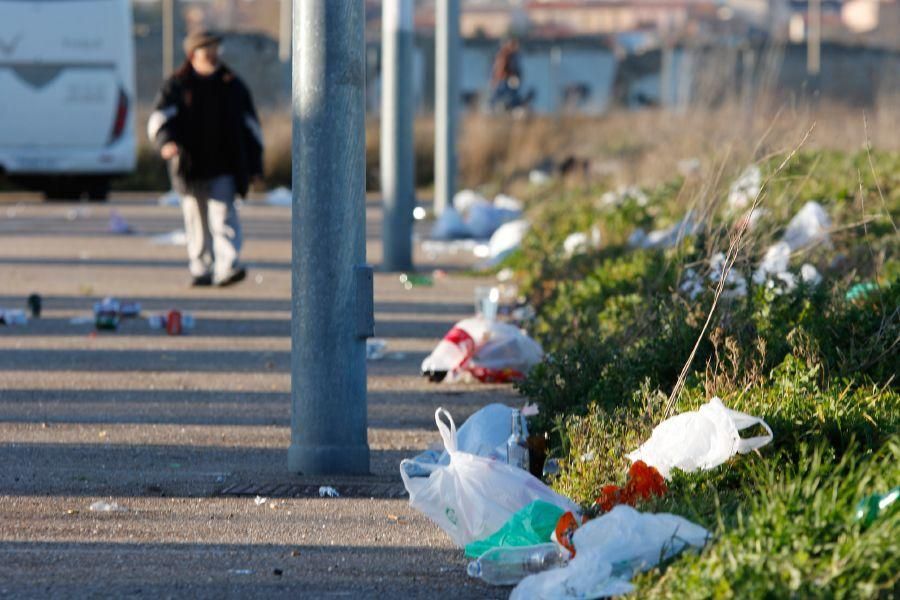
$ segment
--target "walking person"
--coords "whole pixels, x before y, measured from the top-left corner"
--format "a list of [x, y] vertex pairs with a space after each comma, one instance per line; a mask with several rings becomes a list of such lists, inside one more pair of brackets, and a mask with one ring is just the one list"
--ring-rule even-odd
[[260, 125], [247, 87], [219, 58], [220, 37], [208, 31], [191, 33], [183, 42], [187, 60], [163, 85], [148, 123], [148, 136], [167, 163], [173, 189], [180, 195], [185, 227], [192, 286], [226, 286], [242, 281], [247, 273], [239, 261], [242, 239], [241, 225], [235, 204], [235, 196], [246, 196], [251, 181], [261, 177], [263, 144]]

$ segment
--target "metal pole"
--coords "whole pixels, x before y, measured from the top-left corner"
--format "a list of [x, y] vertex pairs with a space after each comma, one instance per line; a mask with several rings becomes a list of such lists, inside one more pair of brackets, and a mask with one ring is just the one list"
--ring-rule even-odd
[[435, 3], [436, 19], [436, 48], [435, 141], [435, 189], [434, 210], [439, 216], [447, 205], [451, 205], [455, 189], [455, 182], [457, 170], [456, 157], [456, 127], [459, 96], [459, 55], [460, 51], [459, 18], [459, 0], [442, 0]]
[[164, 80], [170, 76], [174, 69], [174, 0], [162, 0], [162, 68]]
[[821, 0], [809, 0], [808, 5], [808, 24], [807, 47], [807, 70], [808, 74], [814, 77], [818, 76], [820, 71], [821, 26]]
[[365, 339], [373, 334], [373, 283], [371, 267], [365, 264], [365, 65], [364, 4], [358, 0], [298, 0], [293, 3], [293, 101], [292, 312], [292, 397], [291, 444], [287, 455], [290, 472], [308, 474], [365, 474], [369, 472], [367, 429]]
[[380, 163], [381, 188], [383, 199], [383, 268], [389, 272], [412, 269], [412, 214], [415, 202], [413, 132], [413, 4], [412, 0], [383, 0], [382, 9], [381, 114]]

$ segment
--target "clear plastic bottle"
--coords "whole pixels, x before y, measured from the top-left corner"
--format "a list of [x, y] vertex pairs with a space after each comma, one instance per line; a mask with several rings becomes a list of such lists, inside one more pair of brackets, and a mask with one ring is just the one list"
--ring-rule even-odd
[[519, 410], [512, 410], [512, 419], [511, 434], [507, 441], [507, 460], [508, 464], [529, 471], [529, 452], [526, 438], [524, 434], [522, 423], [522, 418]]
[[491, 585], [514, 585], [528, 575], [563, 566], [568, 560], [567, 553], [554, 543], [547, 543], [532, 546], [512, 547], [497, 547], [487, 551], [482, 556], [468, 564], [467, 573], [470, 577], [479, 578]]

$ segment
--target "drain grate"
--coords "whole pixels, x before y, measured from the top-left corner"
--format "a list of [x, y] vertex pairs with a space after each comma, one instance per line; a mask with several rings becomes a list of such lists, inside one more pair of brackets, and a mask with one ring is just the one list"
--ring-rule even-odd
[[401, 483], [380, 483], [340, 484], [331, 483], [313, 484], [295, 484], [273, 483], [264, 484], [248, 483], [238, 483], [226, 487], [218, 493], [222, 496], [261, 496], [273, 498], [306, 498], [319, 497], [319, 488], [327, 485], [336, 489], [342, 498], [367, 498], [386, 499], [403, 498], [408, 494]]

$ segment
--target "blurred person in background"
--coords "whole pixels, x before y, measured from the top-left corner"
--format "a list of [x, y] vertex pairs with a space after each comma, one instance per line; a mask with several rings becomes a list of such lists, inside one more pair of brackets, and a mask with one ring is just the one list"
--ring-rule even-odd
[[261, 129], [249, 90], [245, 85], [219, 58], [220, 37], [207, 31], [191, 33], [184, 41], [185, 63], [163, 84], [148, 122], [148, 137], [167, 162], [173, 188], [181, 197], [192, 286], [226, 286], [242, 281], [247, 273], [239, 261], [242, 239], [241, 227], [235, 203], [235, 196], [246, 196], [251, 182], [261, 179], [263, 145]]
[[519, 41], [513, 37], [504, 42], [495, 57], [492, 69], [492, 78], [493, 92], [490, 104], [492, 109], [496, 109], [499, 105], [504, 111], [512, 111], [519, 108], [526, 108], [533, 98], [533, 92], [523, 95], [521, 87], [522, 83], [522, 76]]

